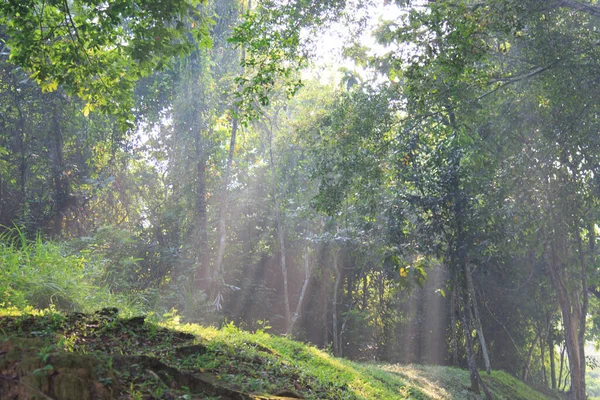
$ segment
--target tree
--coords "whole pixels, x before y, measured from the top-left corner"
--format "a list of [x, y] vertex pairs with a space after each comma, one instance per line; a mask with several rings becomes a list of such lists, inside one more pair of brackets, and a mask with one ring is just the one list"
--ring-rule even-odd
[[[582, 234], [595, 231], [583, 223], [592, 212], [588, 162], [595, 158], [595, 143], [587, 127], [593, 123], [597, 100], [586, 91], [596, 73], [594, 65], [582, 60], [595, 55], [595, 35], [589, 27], [597, 25], [595, 5], [579, 2], [554, 2], [542, 6], [537, 2], [491, 2], [476, 4], [449, 1], [429, 3], [424, 13], [414, 9], [406, 13], [406, 23], [382, 27], [379, 37], [387, 42], [410, 42], [416, 49], [408, 56], [392, 52], [387, 63], [391, 77], [402, 76], [410, 120], [405, 121], [410, 129], [422, 123], [434, 129], [437, 125], [459, 130], [458, 135], [446, 135], [451, 140], [459, 140], [457, 150], [463, 154], [456, 166], [483, 153], [489, 160], [518, 159], [514, 165], [528, 169], [511, 169], [507, 163], [495, 164], [502, 176], [518, 177], [504, 187], [506, 200], [533, 212], [536, 225], [546, 236], [538, 239], [547, 269], [561, 307], [567, 348], [571, 365], [572, 397], [579, 399], [585, 396], [585, 367], [583, 341], [588, 303], [587, 277], [589, 268]], [[491, 173], [481, 182], [494, 181], [494, 170], [486, 168]], [[464, 219], [457, 212], [468, 208], [454, 209], [457, 223]], [[490, 127], [501, 130], [504, 137], [490, 133]], [[455, 240], [461, 239], [461, 226], [457, 225]], [[470, 250], [464, 241], [456, 249]], [[464, 149], [471, 147], [471, 155], [464, 157]], [[469, 171], [462, 179], [477, 176]], [[534, 211], [529, 207], [530, 201], [538, 205]], [[497, 153], [486, 151], [495, 144]], [[492, 111], [499, 105], [504, 114]], [[587, 243], [593, 247], [594, 234]], [[578, 268], [566, 268], [572, 262]], [[476, 146], [464, 146], [472, 141]], [[573, 67], [581, 72], [574, 75]]]
[[166, 66], [173, 56], [189, 53], [195, 44], [187, 34], [192, 33], [196, 43], [205, 47], [210, 45], [209, 26], [211, 22], [195, 1], [175, 0], [167, 2], [141, 1], [132, 2], [116, 1], [108, 4], [98, 1], [51, 2], [31, 0], [27, 1], [6, 1], [0, 7], [0, 23], [3, 27], [3, 40], [10, 53], [9, 57], [11, 62], [25, 69], [44, 90], [55, 91], [59, 85], [72, 95], [78, 96], [86, 103], [83, 110], [86, 115], [95, 109], [117, 115], [123, 128], [132, 126], [133, 90], [138, 79]]

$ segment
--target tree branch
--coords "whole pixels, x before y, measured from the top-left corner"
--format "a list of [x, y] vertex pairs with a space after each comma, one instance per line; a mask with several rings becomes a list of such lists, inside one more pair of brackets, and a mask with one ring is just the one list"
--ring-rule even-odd
[[575, 11], [580, 11], [585, 13], [596, 17], [600, 17], [600, 7], [594, 5], [582, 3], [578, 1], [572, 0], [559, 0], [555, 5], [559, 7], [563, 7], [571, 9]]

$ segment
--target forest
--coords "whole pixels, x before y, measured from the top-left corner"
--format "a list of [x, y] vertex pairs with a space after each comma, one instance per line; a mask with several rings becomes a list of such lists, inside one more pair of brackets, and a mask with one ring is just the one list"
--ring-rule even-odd
[[[148, 322], [175, 321], [284, 336], [355, 362], [459, 367], [468, 371], [468, 391], [487, 399], [498, 398], [488, 375], [499, 370], [545, 393], [576, 400], [600, 397], [600, 242], [600, 5], [594, 0], [5, 0], [0, 2], [0, 315], [20, 313], [92, 313], [115, 308], [124, 319], [144, 315]], [[7, 325], [0, 322], [0, 339], [8, 334]]]

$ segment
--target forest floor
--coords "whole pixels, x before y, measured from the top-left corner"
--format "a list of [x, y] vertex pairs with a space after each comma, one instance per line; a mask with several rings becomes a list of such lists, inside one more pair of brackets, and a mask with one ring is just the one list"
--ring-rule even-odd
[[[190, 324], [180, 324], [176, 318], [167, 323], [150, 323], [143, 317], [125, 319], [118, 317], [116, 309], [105, 309], [94, 314], [43, 312], [24, 313], [0, 309], [0, 399], [54, 399], [58, 400], [129, 399], [286, 399], [295, 398], [318, 399], [479, 399], [469, 389], [469, 372], [455, 368], [428, 366], [356, 363], [334, 357], [314, 347], [260, 331], [252, 333], [241, 330], [230, 324], [221, 329]], [[558, 394], [543, 394], [503, 372], [493, 372], [491, 376], [482, 375], [496, 399], [525, 400], [559, 399]]]

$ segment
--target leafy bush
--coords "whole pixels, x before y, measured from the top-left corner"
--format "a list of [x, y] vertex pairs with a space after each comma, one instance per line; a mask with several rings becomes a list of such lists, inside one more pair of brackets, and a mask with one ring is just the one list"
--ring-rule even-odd
[[85, 283], [83, 277], [85, 265], [85, 259], [72, 254], [66, 254], [60, 245], [52, 242], [44, 242], [39, 235], [34, 241], [28, 241], [24, 235], [18, 228], [4, 234], [0, 239], [0, 293], [7, 304], [21, 308], [29, 306], [40, 308], [46, 308], [53, 305], [61, 309], [77, 309], [82, 296], [94, 289]]
[[44, 240], [40, 235], [33, 241], [28, 240], [20, 229], [15, 228], [0, 236], [0, 296], [4, 306], [13, 306], [19, 309], [30, 307], [41, 309], [52, 307], [63, 310], [89, 311], [105, 307], [117, 307], [125, 314], [142, 313], [141, 300], [123, 295], [114, 295], [106, 285], [100, 287], [94, 279], [103, 266], [89, 260], [80, 253], [74, 252], [64, 244]]

